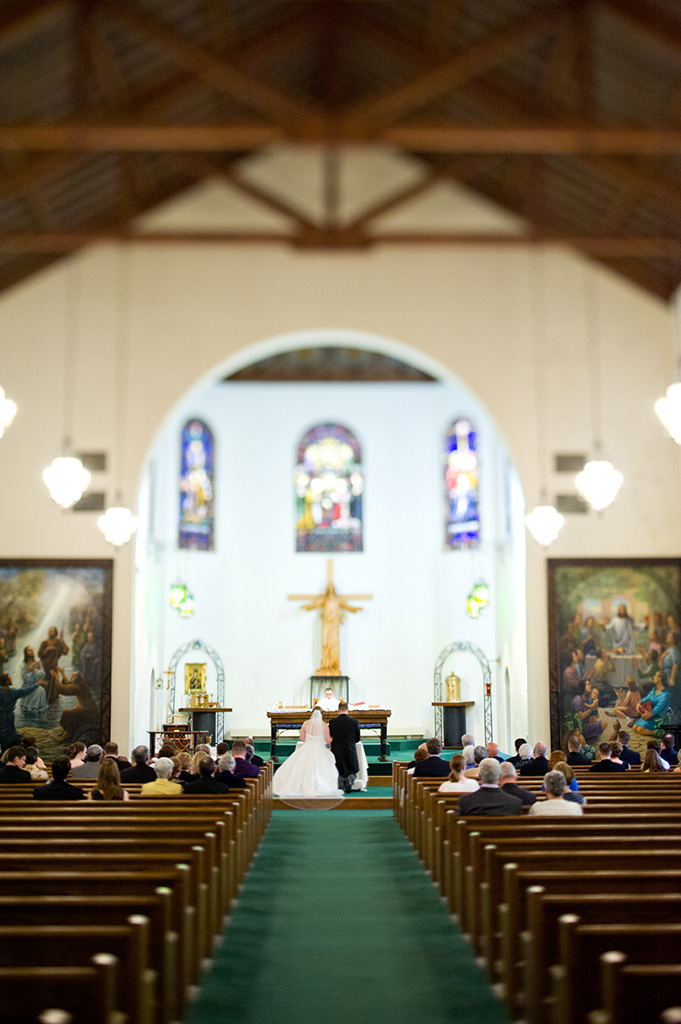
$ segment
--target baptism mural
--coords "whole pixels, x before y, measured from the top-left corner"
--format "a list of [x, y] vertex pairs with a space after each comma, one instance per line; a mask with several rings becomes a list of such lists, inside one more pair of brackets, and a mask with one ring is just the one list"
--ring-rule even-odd
[[678, 629], [681, 606], [681, 561], [676, 559], [584, 560], [549, 559], [549, 637], [552, 749], [566, 749], [569, 736], [579, 734], [589, 757], [601, 742], [615, 740], [621, 730], [629, 731], [631, 750], [645, 751], [647, 740], [662, 733], [669, 725], [681, 721], [681, 636]]
[[0, 692], [0, 745], [4, 749], [24, 735], [33, 735], [44, 759], [49, 760], [66, 751], [70, 743], [80, 740], [88, 744], [108, 741], [110, 725], [112, 579], [114, 563], [110, 560], [5, 560], [0, 563], [0, 671], [3, 677]]

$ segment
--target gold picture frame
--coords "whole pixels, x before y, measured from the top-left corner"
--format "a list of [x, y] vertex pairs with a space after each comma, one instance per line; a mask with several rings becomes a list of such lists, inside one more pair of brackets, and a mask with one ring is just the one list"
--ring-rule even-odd
[[185, 663], [185, 669], [184, 690], [185, 694], [201, 694], [206, 693], [206, 663]]

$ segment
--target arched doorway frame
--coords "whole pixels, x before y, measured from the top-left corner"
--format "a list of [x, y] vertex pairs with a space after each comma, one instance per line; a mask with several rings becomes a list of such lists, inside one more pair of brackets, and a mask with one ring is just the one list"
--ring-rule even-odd
[[[443, 700], [442, 675], [442, 669], [449, 656], [456, 652], [466, 652], [472, 654], [477, 660], [481, 667], [483, 683], [483, 714], [485, 743], [489, 742], [493, 736], [492, 692], [490, 663], [483, 651], [476, 645], [467, 641], [455, 641], [444, 648], [438, 657], [434, 671], [434, 699], [437, 703]], [[435, 734], [441, 737], [443, 726], [443, 712], [441, 707], [434, 707], [435, 717]]]

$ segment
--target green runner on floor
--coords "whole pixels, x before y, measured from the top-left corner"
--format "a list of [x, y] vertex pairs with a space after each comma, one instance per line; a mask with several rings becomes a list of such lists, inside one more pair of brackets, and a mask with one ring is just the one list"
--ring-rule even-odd
[[188, 1024], [210, 1024], [233, 1020], [243, 1024], [407, 1024], [424, 1019], [430, 1024], [510, 1024], [504, 1005], [493, 995], [484, 972], [475, 964], [472, 952], [452, 922], [436, 890], [389, 811], [281, 811], [276, 811], [244, 885], [212, 967], [203, 980], [199, 998], [187, 1015]]

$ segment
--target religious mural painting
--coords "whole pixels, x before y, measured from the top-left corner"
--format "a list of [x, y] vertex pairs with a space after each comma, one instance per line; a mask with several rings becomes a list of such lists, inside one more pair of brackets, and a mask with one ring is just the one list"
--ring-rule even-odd
[[362, 514], [363, 478], [360, 446], [356, 438], [346, 427], [335, 424], [320, 424], [307, 431], [298, 445], [295, 475], [296, 501], [296, 552], [354, 552], [363, 550]]
[[649, 738], [662, 735], [669, 726], [681, 722], [681, 636], [678, 630], [681, 612], [681, 560], [673, 559], [550, 559], [548, 565], [549, 587], [549, 640], [552, 749], [566, 749], [570, 736], [579, 734], [587, 757], [596, 757], [599, 743], [614, 740], [621, 729], [630, 733], [630, 748], [644, 756]]
[[183, 429], [181, 438], [180, 505], [178, 546], [183, 549], [214, 551], [214, 444], [212, 432], [202, 420], [194, 418], [188, 421]]
[[480, 543], [478, 438], [475, 428], [467, 418], [458, 418], [451, 425], [446, 434], [444, 456], [445, 532], [445, 550], [455, 550], [477, 548]]
[[4, 750], [22, 736], [33, 736], [41, 756], [48, 762], [65, 752], [70, 744], [78, 740], [88, 744], [108, 742], [110, 728], [112, 582], [113, 560], [35, 560], [0, 560], [0, 671], [3, 675], [0, 691], [0, 744]]

